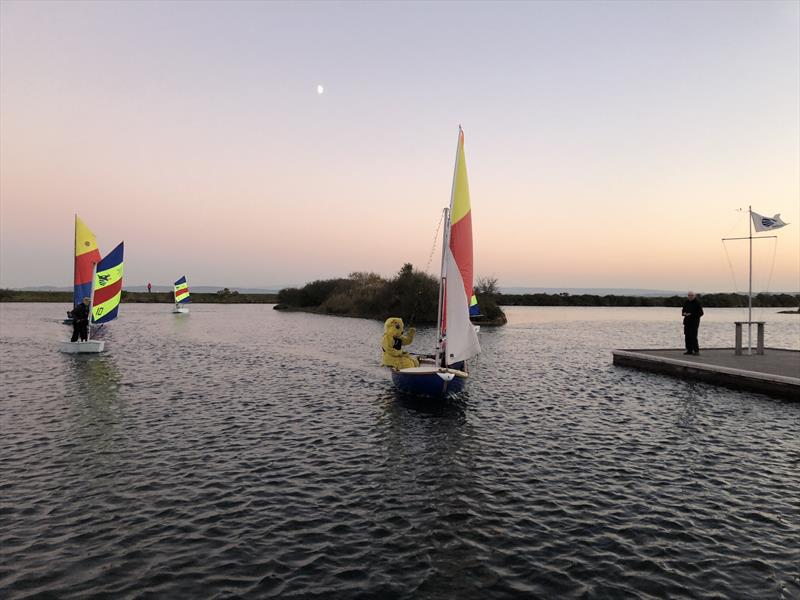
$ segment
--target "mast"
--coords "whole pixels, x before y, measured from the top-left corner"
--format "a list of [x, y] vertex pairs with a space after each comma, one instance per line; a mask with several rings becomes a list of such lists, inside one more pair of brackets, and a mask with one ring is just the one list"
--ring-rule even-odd
[[752, 355], [752, 253], [753, 229], [752, 206], [748, 205], [749, 223], [749, 280], [748, 303], [748, 355]]
[[443, 341], [442, 330], [441, 332], [444, 316], [444, 287], [446, 266], [445, 255], [447, 244], [449, 225], [449, 208], [443, 208], [443, 220], [444, 222], [442, 244], [442, 254], [440, 268], [440, 272], [439, 289], [437, 311], [437, 341], [435, 355], [435, 364], [439, 367], [440, 356], [443, 350], [442, 345]]
[[87, 332], [87, 341], [91, 339], [91, 326], [93, 318], [93, 312], [94, 292], [96, 276], [97, 263], [93, 263], [92, 276], [92, 284], [90, 296], [89, 313], [88, 317]]
[[73, 246], [71, 252], [73, 259], [73, 310], [76, 304], [75, 299], [75, 283], [77, 280], [77, 257], [76, 253], [77, 245], [77, 213], [74, 214], [75, 219], [74, 228], [74, 239]]
[[446, 327], [446, 316], [445, 312], [446, 300], [445, 295], [447, 277], [446, 254], [449, 245], [450, 237], [450, 217], [452, 210], [458, 171], [459, 148], [461, 143], [463, 132], [461, 125], [459, 123], [459, 131], [457, 141], [456, 157], [454, 163], [454, 170], [449, 207], [444, 210], [445, 223], [442, 246], [442, 259], [440, 273], [439, 304], [437, 318], [437, 334], [438, 338], [436, 352], [436, 365], [440, 366], [440, 361], [445, 351], [445, 336], [442, 331], [442, 327]]

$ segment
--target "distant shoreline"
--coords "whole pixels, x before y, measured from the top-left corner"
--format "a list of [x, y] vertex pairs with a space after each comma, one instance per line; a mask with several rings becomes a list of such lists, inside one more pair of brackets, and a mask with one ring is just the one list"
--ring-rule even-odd
[[[277, 294], [245, 294], [222, 290], [216, 293], [191, 293], [191, 302], [197, 304], [273, 304], [277, 302]], [[73, 300], [73, 292], [31, 291], [0, 290], [0, 302], [36, 302], [59, 303], [71, 305]], [[174, 296], [172, 292], [136, 292], [122, 291], [122, 303], [149, 303], [174, 304]]]
[[[629, 307], [680, 307], [686, 299], [680, 296], [661, 297], [643, 296], [590, 295], [548, 294], [496, 294], [494, 297], [498, 306]], [[269, 293], [241, 293], [224, 289], [214, 293], [192, 293], [191, 302], [198, 304], [279, 304], [279, 294]], [[65, 291], [25, 291], [0, 289], [0, 302], [42, 302], [72, 305], [72, 293]], [[753, 308], [774, 308], [793, 309], [778, 311], [782, 314], [798, 314], [800, 295], [778, 294], [759, 294], [753, 297]], [[747, 306], [747, 297], [742, 294], [707, 294], [700, 297], [704, 308], [741, 308]], [[172, 292], [137, 292], [123, 291], [122, 301], [126, 303], [150, 303], [171, 304], [175, 302]], [[289, 310], [319, 314], [331, 314], [331, 312], [317, 307], [305, 307], [291, 306]], [[359, 311], [347, 311], [339, 314], [361, 317], [373, 315], [356, 314]]]

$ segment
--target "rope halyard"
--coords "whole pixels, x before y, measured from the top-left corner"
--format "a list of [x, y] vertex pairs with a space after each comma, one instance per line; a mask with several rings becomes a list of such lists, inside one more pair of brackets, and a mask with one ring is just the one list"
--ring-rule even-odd
[[435, 251], [439, 233], [442, 223], [444, 219], [444, 214], [442, 211], [436, 230], [432, 246], [430, 251], [429, 256], [424, 272], [428, 274], [434, 251]]
[[[429, 273], [430, 264], [435, 251], [438, 238], [444, 218], [444, 212], [442, 212], [436, 228], [433, 242], [425, 268], [423, 272], [425, 273]], [[413, 309], [409, 321], [409, 325], [413, 325], [418, 307], [419, 303], [419, 298], [422, 290], [419, 286], [415, 293], [415, 299]]]

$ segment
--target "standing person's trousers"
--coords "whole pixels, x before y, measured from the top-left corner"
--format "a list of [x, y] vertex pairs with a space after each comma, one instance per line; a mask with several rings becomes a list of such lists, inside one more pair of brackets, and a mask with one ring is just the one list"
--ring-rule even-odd
[[81, 341], [86, 341], [88, 336], [88, 321], [83, 321], [79, 322], [75, 321], [73, 324], [73, 332], [71, 342], [76, 342], [80, 336]]
[[698, 332], [699, 328], [699, 321], [695, 322], [688, 322], [684, 324], [685, 343], [686, 351], [689, 352], [699, 352]]

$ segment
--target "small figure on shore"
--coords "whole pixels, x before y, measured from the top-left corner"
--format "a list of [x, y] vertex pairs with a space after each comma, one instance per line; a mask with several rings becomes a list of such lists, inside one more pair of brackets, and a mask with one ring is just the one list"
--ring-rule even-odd
[[384, 334], [382, 338], [382, 366], [389, 366], [395, 369], [401, 369], [420, 366], [418, 359], [412, 356], [401, 348], [405, 345], [412, 344], [416, 331], [413, 327], [409, 328], [407, 335], [403, 335], [404, 324], [401, 318], [391, 317], [385, 321], [384, 330]]
[[87, 340], [88, 337], [89, 313], [90, 298], [84, 297], [82, 303], [75, 306], [72, 312], [73, 324], [73, 332], [71, 342], [77, 342], [79, 338], [82, 342]]
[[700, 323], [700, 319], [704, 314], [703, 308], [693, 291], [689, 291], [687, 295], [688, 300], [683, 304], [682, 311], [686, 350], [683, 354], [687, 355], [699, 355], [699, 351], [698, 332]]
[[147, 288], [148, 293], [151, 293], [151, 283], [149, 282], [148, 281]]

